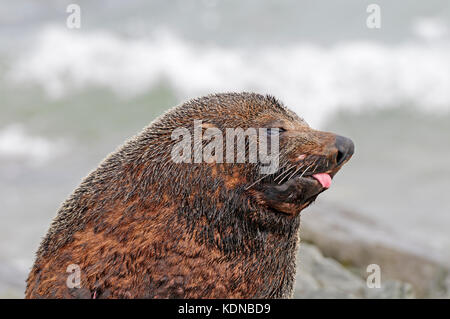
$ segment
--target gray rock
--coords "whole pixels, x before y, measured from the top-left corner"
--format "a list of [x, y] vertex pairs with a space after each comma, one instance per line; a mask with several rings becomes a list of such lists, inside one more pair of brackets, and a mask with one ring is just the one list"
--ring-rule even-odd
[[390, 299], [397, 298], [413, 298], [415, 297], [412, 285], [398, 281], [381, 281], [380, 288], [369, 288], [366, 283], [365, 279], [359, 276], [351, 270], [345, 267], [335, 260], [331, 258], [324, 257], [318, 248], [310, 244], [302, 242], [300, 246], [297, 265], [296, 283], [294, 293], [294, 298], [310, 299], [323, 298], [329, 299], [332, 298], [386, 298]]
[[[364, 278], [368, 275], [366, 271], [367, 265], [376, 264], [380, 266], [384, 283], [390, 280], [410, 283], [418, 297], [446, 298], [450, 293], [449, 286], [444, 282], [449, 275], [450, 265], [442, 258], [426, 247], [426, 243], [414, 241], [414, 239], [402, 237], [387, 226], [376, 222], [367, 217], [333, 206], [322, 203], [309, 208], [308, 215], [302, 216], [302, 224], [300, 232], [300, 238], [316, 245], [325, 256], [330, 257], [345, 265], [352, 265], [357, 271], [360, 278]], [[374, 297], [375, 291], [369, 294]]]
[[381, 283], [381, 288], [370, 288], [366, 287], [365, 292], [365, 297], [372, 299], [410, 299], [415, 298], [415, 294], [412, 285], [408, 283], [404, 283], [397, 281], [387, 281]]
[[364, 286], [361, 279], [346, 269], [333, 259], [324, 257], [317, 247], [301, 242], [300, 246], [297, 265], [296, 284], [294, 295], [295, 298], [354, 298], [363, 296]]

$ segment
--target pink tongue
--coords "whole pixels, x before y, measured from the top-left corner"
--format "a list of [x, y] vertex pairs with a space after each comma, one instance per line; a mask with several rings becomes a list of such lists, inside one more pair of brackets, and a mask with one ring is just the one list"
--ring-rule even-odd
[[324, 173], [321, 173], [312, 175], [315, 179], [317, 179], [324, 188], [329, 188], [331, 185], [331, 178], [329, 174]]

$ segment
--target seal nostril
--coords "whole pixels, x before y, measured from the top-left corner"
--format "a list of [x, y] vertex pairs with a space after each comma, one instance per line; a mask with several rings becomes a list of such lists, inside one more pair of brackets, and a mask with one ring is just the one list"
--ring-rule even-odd
[[339, 151], [338, 151], [336, 159], [336, 161], [338, 165], [343, 162], [343, 161], [345, 158], [345, 154], [343, 152]]
[[336, 136], [336, 139], [335, 146], [338, 152], [337, 151], [336, 160], [336, 164], [339, 165], [352, 156], [354, 151], [354, 145], [352, 141], [348, 138], [341, 136]]

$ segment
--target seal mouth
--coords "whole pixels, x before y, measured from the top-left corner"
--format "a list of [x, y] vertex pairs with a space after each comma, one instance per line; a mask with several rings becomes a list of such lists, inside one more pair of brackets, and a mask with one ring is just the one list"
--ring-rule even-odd
[[324, 191], [330, 188], [334, 176], [352, 156], [354, 151], [354, 147], [353, 143], [350, 139], [340, 136], [335, 136], [335, 145], [322, 154], [316, 155], [294, 154], [295, 161], [289, 160], [285, 161], [278, 171], [271, 175], [267, 175], [257, 180], [246, 189], [250, 189], [259, 204], [268, 207], [270, 210], [291, 215], [297, 215], [305, 208], [315, 201], [318, 195]]
[[292, 214], [298, 212], [313, 203], [320, 193], [330, 188], [332, 177], [329, 173], [313, 173], [313, 174], [293, 176], [283, 183], [279, 184], [273, 183], [262, 184], [262, 193], [268, 206], [277, 211], [288, 214]]
[[[288, 168], [283, 168], [268, 178], [265, 179], [254, 188], [254, 193], [259, 203], [266, 205], [271, 210], [275, 212], [291, 215], [296, 215], [302, 210], [314, 202], [318, 195], [331, 187], [333, 176], [339, 171], [343, 164], [330, 167], [329, 162], [324, 156], [315, 160], [309, 165], [294, 165]], [[304, 167], [307, 169], [300, 169]]]
[[263, 183], [260, 184], [254, 189], [256, 197], [260, 203], [264, 203], [270, 210], [284, 214], [295, 215], [315, 201], [318, 195], [330, 187], [334, 172], [329, 170], [320, 170], [313, 172], [302, 171], [297, 168], [291, 169], [281, 170]]

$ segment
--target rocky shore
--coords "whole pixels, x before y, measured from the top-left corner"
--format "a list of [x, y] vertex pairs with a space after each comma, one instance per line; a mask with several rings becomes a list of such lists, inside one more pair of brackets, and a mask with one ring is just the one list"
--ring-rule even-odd
[[335, 260], [331, 258], [324, 257], [320, 250], [316, 246], [306, 243], [302, 243], [299, 251], [296, 280], [296, 286], [294, 294], [294, 298], [386, 298], [390, 299], [395, 298], [414, 298], [415, 294], [411, 284], [393, 280], [388, 280], [382, 283], [380, 288], [369, 288], [366, 283], [366, 279], [360, 276], [356, 269], [352, 269], [344, 266]]
[[[296, 297], [303, 298], [315, 297], [346, 298], [450, 298], [450, 262], [443, 257], [428, 248], [425, 243], [417, 242], [410, 238], [402, 237], [393, 231], [386, 225], [382, 225], [368, 218], [341, 208], [322, 203], [311, 207], [308, 212], [302, 218], [300, 234], [302, 241], [299, 251]], [[366, 279], [368, 275], [367, 266], [373, 264], [380, 266], [381, 276], [381, 288], [367, 288]]]

